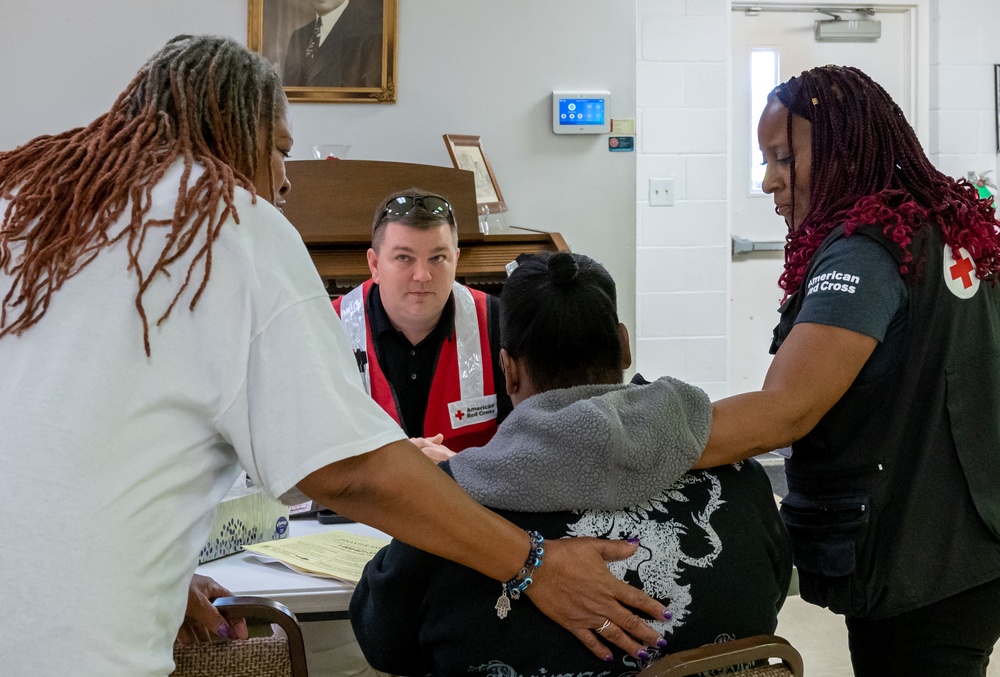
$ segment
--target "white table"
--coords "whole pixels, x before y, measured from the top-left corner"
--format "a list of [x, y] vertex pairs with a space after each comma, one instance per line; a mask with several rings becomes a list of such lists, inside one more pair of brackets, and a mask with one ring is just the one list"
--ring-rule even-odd
[[[282, 603], [294, 612], [301, 622], [346, 619], [354, 585], [340, 581], [297, 573], [280, 563], [263, 563], [250, 553], [240, 552], [201, 565], [195, 570], [198, 574], [209, 576], [236, 595], [249, 595], [266, 597]], [[362, 535], [384, 538], [388, 542], [389, 536], [369, 526], [355, 523], [328, 525], [319, 524], [314, 518], [306, 519], [289, 519], [289, 537], [303, 536], [330, 530], [339, 530]]]
[[[367, 664], [358, 646], [348, 619], [348, 610], [354, 584], [297, 573], [279, 563], [264, 563], [249, 553], [241, 552], [198, 566], [197, 573], [211, 577], [235, 594], [267, 597], [286, 605], [300, 621], [306, 649], [310, 677], [384, 677]], [[388, 543], [389, 535], [362, 524], [322, 525], [314, 519], [289, 519], [289, 537], [302, 536], [329, 530], [341, 530], [362, 535], [384, 538]]]

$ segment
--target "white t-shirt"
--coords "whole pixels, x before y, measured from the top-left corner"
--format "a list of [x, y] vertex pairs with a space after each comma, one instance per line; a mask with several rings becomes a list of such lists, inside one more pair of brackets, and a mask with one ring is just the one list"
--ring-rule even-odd
[[[187, 587], [219, 502], [243, 465], [266, 493], [291, 503], [301, 499], [295, 483], [323, 466], [406, 437], [400, 429], [364, 392], [347, 339], [297, 232], [272, 205], [237, 188], [238, 225], [230, 217], [211, 250], [211, 277], [193, 313], [188, 306], [204, 275], [199, 265], [166, 323], [155, 325], [176, 293], [204, 237], [149, 288], [143, 299], [150, 324], [151, 358], [144, 352], [135, 273], [129, 270], [125, 240], [104, 251], [53, 295], [45, 317], [22, 335], [0, 338], [0, 504], [4, 541], [0, 549], [0, 636], [0, 673], [14, 675], [163, 676], [171, 671], [171, 645], [184, 613]], [[178, 162], [153, 191], [150, 218], [171, 218], [182, 167]], [[166, 227], [149, 233], [140, 258], [146, 272], [161, 250]], [[6, 294], [11, 279], [0, 271], [0, 293]]]

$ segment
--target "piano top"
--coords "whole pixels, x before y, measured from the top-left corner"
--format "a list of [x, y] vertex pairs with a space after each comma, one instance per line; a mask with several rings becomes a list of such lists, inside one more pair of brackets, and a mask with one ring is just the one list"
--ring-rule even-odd
[[570, 250], [560, 234], [513, 227], [507, 233], [483, 235], [479, 230], [474, 178], [471, 171], [429, 165], [357, 160], [310, 160], [286, 162], [287, 175], [292, 186], [284, 210], [285, 215], [301, 234], [320, 275], [326, 282], [332, 295], [344, 294], [370, 277], [366, 255], [371, 239], [371, 228], [376, 212], [389, 194], [415, 187], [444, 196], [452, 206], [458, 228], [460, 253], [456, 276], [462, 283], [496, 294], [506, 278], [505, 265], [524, 252]]

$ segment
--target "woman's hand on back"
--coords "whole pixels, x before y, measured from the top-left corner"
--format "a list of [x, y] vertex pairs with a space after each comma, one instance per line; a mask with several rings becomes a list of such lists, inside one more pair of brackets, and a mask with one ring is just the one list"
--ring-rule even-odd
[[[665, 607], [642, 591], [615, 578], [608, 569], [606, 562], [626, 559], [635, 552], [637, 545], [623, 541], [613, 541], [582, 537], [546, 541], [543, 565], [536, 572], [526, 592], [541, 611], [571, 632], [595, 655], [607, 661], [612, 657], [603, 639], [615, 644], [635, 657], [648, 648], [666, 646], [662, 636], [639, 617], [633, 610], [643, 612], [651, 618], [664, 619], [668, 613]], [[606, 620], [609, 625], [599, 633]]]

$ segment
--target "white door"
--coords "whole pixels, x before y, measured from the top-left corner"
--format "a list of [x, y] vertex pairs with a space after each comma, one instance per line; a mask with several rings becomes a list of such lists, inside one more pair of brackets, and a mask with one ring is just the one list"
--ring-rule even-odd
[[[892, 8], [878, 11], [874, 18], [881, 22], [881, 37], [877, 42], [863, 43], [816, 42], [814, 38], [814, 21], [831, 17], [811, 11], [761, 11], [755, 15], [736, 8], [740, 3], [734, 3], [732, 22], [731, 180], [732, 192], [730, 201], [732, 234], [752, 241], [783, 243], [787, 230], [782, 218], [774, 214], [772, 197], [751, 189], [751, 167], [762, 162], [756, 138], [756, 119], [752, 119], [752, 111], [761, 109], [764, 103], [751, 101], [750, 61], [753, 50], [775, 50], [780, 82], [818, 65], [833, 64], [858, 67], [886, 89], [911, 121], [916, 99], [914, 76], [916, 68], [912, 9]], [[730, 393], [736, 393], [759, 389], [771, 360], [768, 350], [781, 296], [777, 282], [782, 270], [783, 257], [781, 250], [732, 256], [730, 298]], [[845, 19], [858, 18], [852, 14], [845, 14]]]

